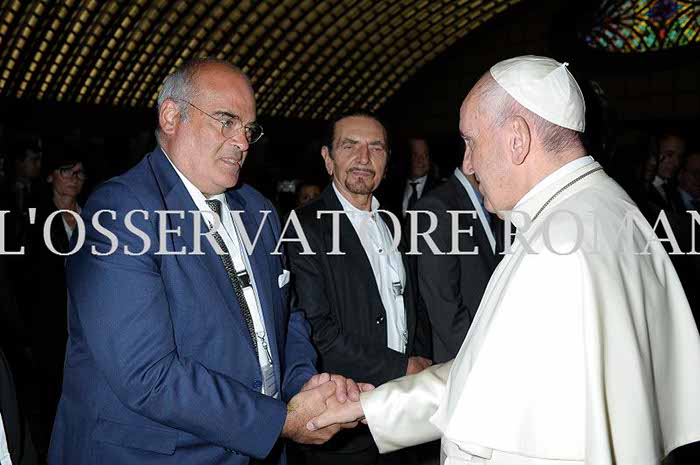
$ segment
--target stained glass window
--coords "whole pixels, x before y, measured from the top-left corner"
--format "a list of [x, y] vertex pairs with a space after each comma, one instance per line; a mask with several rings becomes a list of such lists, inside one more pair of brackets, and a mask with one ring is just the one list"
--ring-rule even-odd
[[673, 48], [700, 43], [700, 0], [604, 0], [593, 16], [593, 23], [585, 30], [581, 31], [580, 35], [587, 45], [592, 48], [612, 52], [632, 53], [653, 51]]

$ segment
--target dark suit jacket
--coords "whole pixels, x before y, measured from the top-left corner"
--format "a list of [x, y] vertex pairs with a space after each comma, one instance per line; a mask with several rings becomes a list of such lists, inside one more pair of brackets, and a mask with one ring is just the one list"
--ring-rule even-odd
[[[421, 301], [425, 304], [432, 329], [433, 356], [435, 363], [442, 363], [453, 359], [459, 350], [473, 320], [490, 277], [500, 260], [500, 256], [493, 253], [486, 234], [478, 218], [473, 218], [469, 215], [459, 215], [459, 229], [463, 230], [473, 226], [473, 236], [463, 233], [459, 237], [459, 251], [470, 251], [478, 246], [479, 255], [447, 255], [452, 248], [451, 216], [447, 211], [475, 211], [474, 206], [460, 181], [453, 174], [447, 181], [419, 200], [414, 210], [426, 210], [435, 213], [438, 219], [437, 229], [430, 236], [444, 255], [434, 255], [424, 240], [418, 239], [419, 255], [415, 255]], [[418, 214], [418, 231], [428, 231], [430, 218], [425, 214]], [[502, 222], [493, 215], [493, 220], [497, 222], [497, 252], [502, 239]]]
[[[49, 455], [50, 465], [138, 464], [167, 465], [249, 464], [250, 457], [263, 460], [276, 445], [286, 417], [286, 403], [261, 394], [262, 374], [246, 325], [222, 261], [206, 239], [201, 241], [201, 255], [158, 255], [159, 244], [171, 251], [192, 250], [195, 232], [191, 214], [169, 215], [165, 225], [172, 232], [160, 244], [157, 210], [191, 211], [198, 209], [160, 147], [125, 174], [103, 184], [91, 196], [82, 212], [86, 223], [85, 244], [66, 263], [69, 300], [69, 338], [64, 375], [63, 391], [54, 427]], [[250, 261], [270, 342], [277, 381], [283, 399], [290, 399], [314, 373], [315, 352], [309, 338], [310, 329], [301, 312], [288, 307], [288, 285], [280, 287], [283, 264], [281, 257], [270, 253], [276, 247], [280, 226], [271, 202], [246, 185], [226, 193], [230, 209], [243, 211], [241, 217], [250, 238], [260, 235]], [[107, 253], [112, 244], [108, 237], [94, 228], [90, 220], [99, 210], [115, 210], [116, 221], [106, 212], [100, 216], [101, 225], [118, 238], [118, 248], [112, 255], [96, 256], [90, 250]], [[137, 212], [130, 217], [139, 234], [125, 226], [125, 216], [134, 209], [149, 212], [148, 218]], [[266, 463], [287, 463], [283, 453]], [[147, 239], [152, 245], [140, 256]], [[273, 211], [265, 220], [261, 210]], [[123, 252], [126, 245], [135, 256]]]
[[[305, 255], [299, 242], [288, 244], [289, 259], [298, 306], [303, 310], [312, 327], [312, 337], [319, 354], [319, 370], [342, 374], [359, 382], [368, 382], [376, 386], [405, 375], [409, 355], [421, 352], [421, 335], [428, 332], [423, 328], [417, 332], [416, 302], [417, 292], [415, 277], [405, 257], [406, 283], [404, 299], [408, 332], [408, 342], [406, 354], [387, 348], [386, 314], [367, 255], [352, 224], [345, 214], [339, 216], [340, 249], [345, 255], [328, 255], [333, 247], [331, 214], [326, 214], [317, 219], [318, 211], [343, 211], [332, 186], [328, 186], [317, 200], [296, 211], [303, 232], [314, 255]], [[291, 226], [288, 230], [291, 238], [295, 232]], [[392, 221], [385, 219], [391, 230]]]

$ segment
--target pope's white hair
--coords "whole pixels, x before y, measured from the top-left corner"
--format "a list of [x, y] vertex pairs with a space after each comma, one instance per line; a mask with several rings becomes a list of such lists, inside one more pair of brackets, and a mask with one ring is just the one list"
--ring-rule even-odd
[[520, 116], [526, 121], [544, 149], [551, 153], [559, 153], [573, 148], [582, 147], [581, 134], [576, 131], [562, 127], [548, 121], [526, 108], [518, 102], [499, 85], [488, 71], [482, 77], [479, 82], [480, 88], [479, 101], [479, 111], [489, 114], [492, 118], [492, 126], [500, 127], [513, 116]]

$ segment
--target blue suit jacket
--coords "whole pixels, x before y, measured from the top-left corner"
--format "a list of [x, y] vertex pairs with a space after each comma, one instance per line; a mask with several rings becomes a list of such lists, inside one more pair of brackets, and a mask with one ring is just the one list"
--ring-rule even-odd
[[[86, 224], [85, 242], [80, 251], [66, 260], [69, 297], [69, 333], [63, 389], [51, 441], [49, 460], [50, 465], [180, 465], [247, 464], [250, 458], [268, 458], [265, 463], [287, 463], [279, 436], [286, 416], [286, 403], [261, 394], [261, 372], [247, 328], [221, 260], [204, 236], [201, 241], [202, 255], [158, 255], [159, 248], [193, 250], [194, 227], [190, 211], [198, 209], [160, 147], [130, 171], [101, 185], [88, 200], [82, 215]], [[301, 312], [288, 308], [289, 285], [279, 286], [278, 278], [283, 272], [283, 258], [272, 254], [280, 234], [279, 220], [270, 202], [251, 187], [243, 186], [226, 194], [231, 210], [243, 210], [242, 218], [251, 241], [262, 224], [262, 230], [250, 261], [269, 337], [278, 384], [284, 400], [290, 399], [315, 372], [315, 352], [309, 339], [309, 327]], [[180, 234], [170, 233], [160, 244], [157, 210], [186, 211], [184, 219], [170, 213], [165, 226], [170, 230], [180, 229]], [[99, 210], [115, 210], [115, 220], [108, 211], [100, 214], [100, 225], [115, 235], [119, 246], [112, 255], [98, 256], [94, 254], [108, 252], [113, 242], [90, 222]], [[148, 220], [140, 211], [131, 215], [131, 223], [143, 233], [131, 232], [124, 221], [133, 209], [149, 212]], [[140, 254], [147, 236], [152, 245], [143, 255], [126, 255], [124, 246], [133, 254]], [[261, 210], [273, 211], [263, 223]]]

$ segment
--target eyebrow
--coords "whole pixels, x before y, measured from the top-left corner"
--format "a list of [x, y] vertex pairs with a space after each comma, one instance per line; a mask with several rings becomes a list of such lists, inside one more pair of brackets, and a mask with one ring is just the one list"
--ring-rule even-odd
[[232, 119], [242, 119], [237, 115], [227, 111], [217, 111], [212, 114], [220, 116], [226, 116]]

